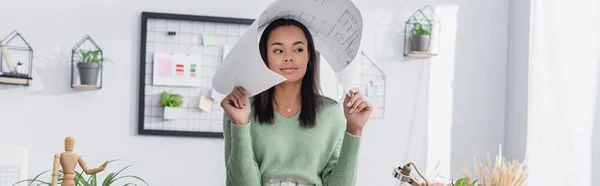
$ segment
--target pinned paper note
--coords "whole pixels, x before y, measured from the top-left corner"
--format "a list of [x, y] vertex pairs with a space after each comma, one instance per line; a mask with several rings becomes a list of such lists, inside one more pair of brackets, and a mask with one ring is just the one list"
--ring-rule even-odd
[[209, 98], [202, 96], [199, 103], [199, 108], [202, 110], [207, 112], [211, 112], [212, 110], [212, 106], [213, 100], [210, 98]]
[[[286, 80], [284, 77], [268, 69], [259, 54], [258, 43], [264, 29], [273, 21], [279, 18], [287, 18], [299, 21], [309, 29], [314, 40], [315, 47], [326, 60], [336, 74], [339, 81], [344, 81], [349, 75], [337, 75], [341, 71], [351, 64], [358, 52], [361, 41], [363, 25], [361, 13], [350, 0], [327, 0], [309, 1], [287, 0], [277, 0], [266, 8], [240, 39], [236, 43], [220, 65], [213, 79], [214, 88], [223, 95], [232, 91], [234, 86], [240, 86], [245, 89], [249, 98]], [[342, 85], [352, 85], [351, 81], [342, 83]], [[353, 88], [344, 86], [345, 92]]]
[[153, 78], [153, 85], [174, 86], [189, 86], [196, 87], [201, 86], [200, 82], [201, 82], [200, 70], [202, 58], [202, 55], [182, 54], [154, 53]]
[[370, 118], [376, 119], [379, 118], [380, 114], [380, 108], [378, 107], [373, 107], [373, 109], [371, 113]]
[[214, 45], [216, 44], [216, 40], [215, 35], [209, 34], [203, 34], [202, 41], [203, 39], [203, 45]]

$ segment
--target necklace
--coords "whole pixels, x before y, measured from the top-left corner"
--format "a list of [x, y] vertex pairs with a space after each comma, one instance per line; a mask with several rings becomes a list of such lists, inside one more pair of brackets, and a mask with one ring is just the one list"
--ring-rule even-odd
[[286, 110], [289, 114], [292, 110], [291, 106], [292, 108], [292, 104], [285, 104], [286, 108], [287, 106]]
[[287, 107], [286, 111], [287, 111], [289, 114], [292, 110], [290, 105], [286, 105]]

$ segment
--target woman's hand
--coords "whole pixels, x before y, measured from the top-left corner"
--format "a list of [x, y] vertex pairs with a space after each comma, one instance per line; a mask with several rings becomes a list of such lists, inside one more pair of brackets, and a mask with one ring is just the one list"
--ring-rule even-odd
[[221, 106], [229, 116], [234, 124], [239, 125], [247, 124], [249, 121], [249, 116], [251, 111], [251, 107], [250, 103], [249, 98], [245, 96], [246, 91], [241, 87], [236, 86], [229, 95], [226, 96], [220, 104]]
[[370, 116], [373, 109], [372, 105], [368, 102], [360, 92], [356, 90], [350, 90], [352, 97], [346, 96], [344, 100], [344, 114], [346, 118], [347, 122], [347, 126], [346, 131], [354, 135], [359, 136], [362, 134], [362, 130]]

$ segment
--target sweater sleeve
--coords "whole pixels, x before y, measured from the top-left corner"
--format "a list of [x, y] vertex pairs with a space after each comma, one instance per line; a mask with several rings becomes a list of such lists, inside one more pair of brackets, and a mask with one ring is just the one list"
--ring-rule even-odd
[[257, 163], [256, 163], [252, 146], [250, 132], [250, 123], [242, 125], [236, 125], [232, 123], [226, 113], [224, 115], [223, 123], [225, 147], [226, 182], [226, 186], [260, 186], [261, 182], [261, 178]]
[[323, 182], [323, 186], [354, 186], [356, 179], [355, 180], [358, 158], [358, 154], [360, 143], [360, 136], [355, 136], [349, 133], [344, 130], [344, 133], [338, 138], [336, 147], [330, 159], [321, 175]]

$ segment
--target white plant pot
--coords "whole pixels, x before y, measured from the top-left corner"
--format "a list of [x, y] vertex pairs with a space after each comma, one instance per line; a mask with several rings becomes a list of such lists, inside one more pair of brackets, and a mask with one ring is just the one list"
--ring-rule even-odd
[[25, 70], [24, 66], [20, 65], [19, 64], [16, 68], [17, 73], [25, 74]]
[[163, 118], [168, 120], [179, 119], [181, 111], [181, 108], [175, 107], [164, 107]]

